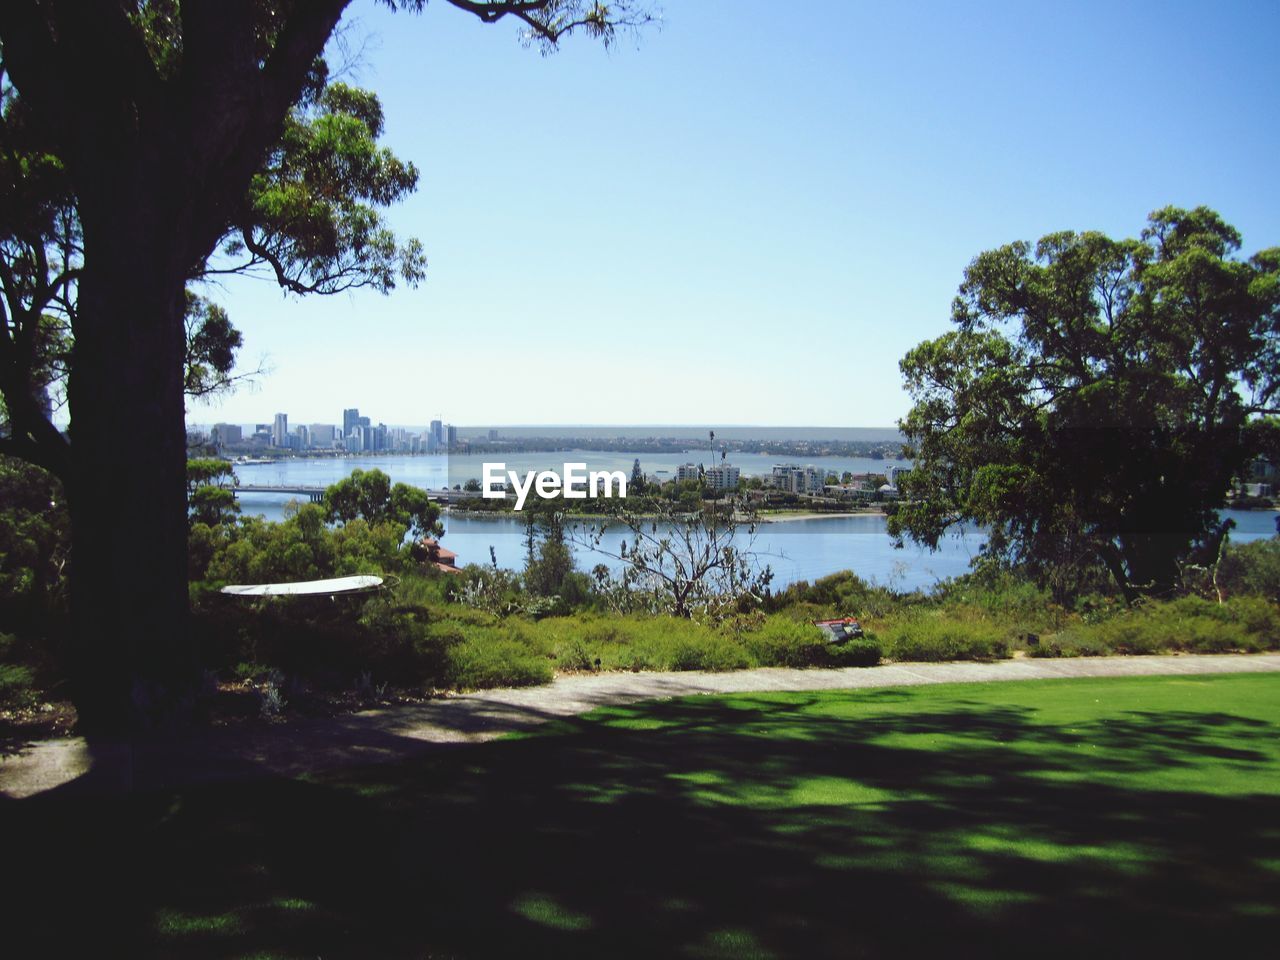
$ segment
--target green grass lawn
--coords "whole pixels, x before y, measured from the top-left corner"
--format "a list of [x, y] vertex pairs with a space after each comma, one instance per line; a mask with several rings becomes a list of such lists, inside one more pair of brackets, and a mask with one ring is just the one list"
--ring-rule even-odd
[[4, 931], [34, 932], [43, 955], [63, 955], [76, 946], [129, 942], [129, 953], [169, 956], [531, 957], [1214, 956], [1274, 955], [1280, 933], [1280, 674], [1216, 677], [1077, 680], [688, 699], [615, 709], [480, 747], [444, 748], [429, 761], [364, 769], [333, 777], [213, 785], [107, 803], [65, 790], [3, 805], [6, 873], [21, 886]]

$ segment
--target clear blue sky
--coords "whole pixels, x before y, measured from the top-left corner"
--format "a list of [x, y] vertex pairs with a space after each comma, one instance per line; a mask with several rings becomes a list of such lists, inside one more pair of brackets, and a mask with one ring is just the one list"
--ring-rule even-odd
[[438, 414], [455, 423], [680, 423], [889, 426], [909, 408], [896, 365], [910, 346], [947, 330], [950, 303], [967, 262], [981, 250], [1061, 229], [1093, 229], [1132, 237], [1157, 206], [1209, 204], [1243, 232], [1245, 254], [1280, 243], [1280, 2], [885, 3], [665, 0], [663, 27], [607, 52], [581, 37], [548, 59], [518, 45], [514, 24], [484, 25], [438, 0], [421, 15], [395, 14], [365, 0], [354, 5], [349, 36], [369, 39], [357, 81], [381, 94], [388, 121], [387, 144], [421, 168], [420, 190], [391, 214], [398, 231], [421, 238], [429, 255], [428, 279], [416, 289], [297, 299], [261, 282], [238, 280], [212, 292], [244, 332], [246, 362], [267, 354], [273, 370], [256, 389], [189, 412], [191, 422], [256, 422], [287, 411], [292, 422], [339, 422], [345, 405], [391, 424], [422, 424]]

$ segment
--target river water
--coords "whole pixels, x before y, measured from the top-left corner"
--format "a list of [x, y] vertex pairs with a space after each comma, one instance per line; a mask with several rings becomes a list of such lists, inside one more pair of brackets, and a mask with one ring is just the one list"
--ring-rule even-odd
[[[787, 520], [759, 524], [752, 548], [774, 571], [773, 589], [848, 569], [867, 580], [905, 590], [930, 588], [942, 579], [965, 573], [984, 540], [981, 530], [969, 527], [947, 537], [935, 553], [910, 544], [895, 550], [881, 514]], [[323, 486], [336, 482], [355, 469], [381, 469], [395, 481], [430, 488], [450, 486], [481, 476], [482, 463], [497, 457], [377, 456], [286, 460], [260, 465], [236, 465], [237, 476], [246, 484]], [[490, 562], [491, 551], [500, 566], [519, 570], [525, 561], [524, 525], [517, 516], [470, 517], [446, 515], [444, 545], [458, 554], [458, 564]], [[504, 458], [508, 470], [561, 469], [564, 462], [586, 462], [589, 469], [630, 471], [635, 455], [590, 451], [510, 454]], [[1274, 536], [1276, 513], [1269, 511], [1223, 511], [1237, 521], [1232, 540], [1240, 542]], [[829, 472], [883, 473], [888, 466], [910, 466], [905, 461], [820, 457], [803, 460]], [[288, 496], [246, 493], [240, 495], [243, 512], [282, 520]], [[710, 462], [707, 450], [688, 453], [640, 455], [644, 472], [671, 471], [682, 462]], [[733, 456], [744, 476], [767, 475], [780, 458], [753, 454]], [[599, 562], [617, 570], [620, 562], [578, 547], [578, 568], [588, 570]], [[622, 527], [607, 532], [602, 545], [613, 553], [629, 533]]]

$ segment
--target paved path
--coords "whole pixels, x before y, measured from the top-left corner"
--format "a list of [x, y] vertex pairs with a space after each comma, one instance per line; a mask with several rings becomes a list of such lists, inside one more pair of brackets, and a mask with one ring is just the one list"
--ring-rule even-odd
[[304, 772], [402, 759], [441, 749], [442, 744], [480, 742], [599, 707], [667, 697], [741, 692], [849, 689], [961, 682], [987, 682], [1059, 678], [1280, 672], [1280, 654], [1119, 657], [1059, 660], [1017, 659], [987, 663], [895, 664], [869, 668], [795, 670], [761, 669], [728, 673], [619, 673], [561, 676], [548, 686], [487, 691], [450, 697], [418, 705], [372, 710], [335, 718], [205, 732], [193, 739], [127, 744], [89, 744], [79, 738], [31, 742], [17, 746], [0, 759], [0, 794], [19, 798], [58, 787], [109, 792], [167, 784]]

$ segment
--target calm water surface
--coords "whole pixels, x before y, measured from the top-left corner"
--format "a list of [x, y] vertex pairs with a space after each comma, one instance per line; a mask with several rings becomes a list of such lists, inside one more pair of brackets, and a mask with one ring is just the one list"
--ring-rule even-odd
[[[902, 589], [930, 588], [940, 580], [965, 573], [985, 540], [981, 531], [970, 527], [946, 538], [935, 553], [910, 545], [895, 550], [881, 515], [778, 521], [759, 525], [753, 548], [774, 571], [774, 588], [848, 569], [868, 580]], [[480, 477], [483, 458], [454, 456], [357, 457], [319, 460], [300, 459], [262, 465], [236, 466], [241, 483], [328, 486], [356, 469], [381, 469], [395, 481], [436, 489]], [[524, 524], [515, 517], [446, 517], [444, 545], [459, 554], [459, 563], [490, 563], [490, 548], [500, 566], [516, 570], [524, 565]], [[629, 474], [635, 456], [586, 451], [512, 455], [506, 459], [508, 470], [560, 469], [564, 462], [586, 462], [590, 469], [621, 469]], [[1241, 542], [1275, 535], [1275, 511], [1223, 511], [1237, 523], [1232, 539]], [[882, 472], [890, 465], [907, 466], [906, 462], [863, 458], [812, 458], [805, 460], [830, 472]], [[243, 512], [282, 520], [287, 497], [265, 494], [240, 494]], [[649, 474], [688, 461], [710, 463], [706, 450], [686, 455], [641, 455], [641, 466]], [[744, 455], [732, 458], [747, 476], [768, 474], [777, 457]], [[577, 549], [579, 568], [587, 570], [601, 562], [617, 570], [619, 562], [584, 549]], [[614, 553], [629, 532], [620, 527], [608, 532], [603, 544]]]

